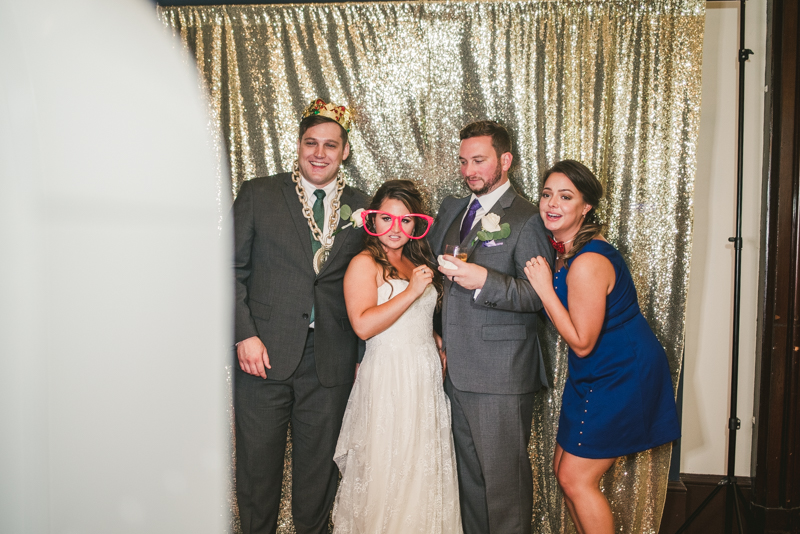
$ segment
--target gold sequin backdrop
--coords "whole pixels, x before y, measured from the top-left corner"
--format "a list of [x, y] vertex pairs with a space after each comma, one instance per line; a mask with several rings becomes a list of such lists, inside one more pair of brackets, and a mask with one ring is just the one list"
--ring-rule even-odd
[[[685, 306], [692, 239], [692, 205], [700, 100], [704, 0], [603, 1], [491, 1], [409, 2], [159, 8], [159, 16], [193, 53], [202, 74], [222, 154], [227, 154], [234, 195], [243, 180], [290, 170], [295, 156], [298, 119], [307, 103], [317, 97], [354, 106], [358, 116], [351, 135], [352, 157], [346, 166], [349, 182], [370, 194], [388, 178], [413, 178], [427, 190], [432, 211], [446, 194], [461, 194], [457, 161], [459, 129], [469, 121], [491, 117], [508, 125], [514, 139], [516, 163], [512, 178], [519, 191], [535, 201], [543, 170], [560, 159], [575, 158], [592, 167], [607, 189], [607, 198], [600, 207], [609, 225], [607, 235], [627, 259], [638, 290], [642, 310], [667, 351], [676, 384], [683, 347]], [[531, 446], [535, 486], [534, 533], [574, 532], [552, 473], [551, 460], [567, 365], [565, 348], [551, 329], [542, 327], [552, 387], [538, 396]], [[601, 484], [611, 503], [618, 532], [657, 532], [666, 491], [670, 444], [618, 460]], [[288, 500], [284, 498], [279, 533], [293, 532]], [[287, 491], [292, 481], [288, 472], [283, 485]]]

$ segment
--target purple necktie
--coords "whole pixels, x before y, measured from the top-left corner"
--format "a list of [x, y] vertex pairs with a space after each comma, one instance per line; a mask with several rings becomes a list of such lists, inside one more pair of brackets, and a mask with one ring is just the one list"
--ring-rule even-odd
[[462, 223], [460, 234], [460, 242], [463, 242], [464, 240], [470, 232], [472, 228], [476, 213], [480, 209], [481, 205], [478, 199], [476, 197], [470, 205], [467, 213]]

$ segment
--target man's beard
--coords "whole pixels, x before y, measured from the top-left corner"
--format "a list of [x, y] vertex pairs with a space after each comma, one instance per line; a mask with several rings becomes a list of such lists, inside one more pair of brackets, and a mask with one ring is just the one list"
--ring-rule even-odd
[[483, 187], [477, 191], [471, 190], [467, 182], [467, 177], [464, 178], [464, 185], [466, 185], [468, 189], [477, 196], [481, 196], [491, 191], [494, 187], [500, 180], [502, 176], [502, 170], [500, 165], [498, 164], [494, 175], [492, 179], [487, 182], [485, 182]]

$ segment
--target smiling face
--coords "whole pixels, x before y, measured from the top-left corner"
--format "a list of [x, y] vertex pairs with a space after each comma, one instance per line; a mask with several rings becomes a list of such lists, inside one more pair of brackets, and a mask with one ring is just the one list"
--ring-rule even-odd
[[507, 152], [498, 156], [493, 146], [491, 136], [479, 136], [465, 139], [461, 141], [459, 156], [461, 173], [465, 184], [475, 195], [480, 197], [494, 190], [508, 180], [507, 172], [511, 165], [512, 155]]
[[[404, 235], [403, 230], [410, 235], [413, 235], [415, 223], [413, 218], [409, 217], [401, 217], [411, 213], [404, 203], [399, 200], [390, 198], [382, 202], [379, 210], [380, 210], [402, 218], [398, 220], [394, 220], [386, 215], [376, 214], [374, 222], [375, 229], [378, 234], [385, 231], [389, 228], [388, 232], [378, 238], [383, 246], [387, 251], [401, 249], [409, 240], [408, 236]], [[399, 228], [402, 223], [403, 229]]]
[[558, 241], [567, 241], [573, 238], [580, 228], [585, 215], [591, 210], [592, 206], [586, 202], [571, 180], [564, 173], [554, 172], [547, 179], [543, 188], [539, 204], [540, 214], [546, 228], [552, 232], [554, 237]]
[[342, 138], [340, 126], [334, 122], [324, 122], [307, 129], [298, 143], [298, 162], [302, 176], [312, 184], [319, 188], [323, 187], [335, 179], [338, 170], [341, 164], [349, 155], [349, 143], [345, 143]]

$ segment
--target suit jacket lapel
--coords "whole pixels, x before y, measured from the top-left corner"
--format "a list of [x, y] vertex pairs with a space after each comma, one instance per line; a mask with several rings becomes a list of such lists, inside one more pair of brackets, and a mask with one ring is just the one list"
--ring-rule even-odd
[[311, 246], [311, 237], [308, 222], [302, 212], [303, 207], [298, 197], [295, 185], [291, 178], [291, 173], [284, 180], [284, 184], [283, 191], [289, 212], [293, 221], [299, 237], [299, 245], [304, 249], [309, 265], [313, 265], [313, 258]]
[[[328, 266], [332, 261], [341, 248], [348, 235], [347, 232], [355, 228], [352, 226], [340, 234], [335, 235], [332, 247], [327, 260], [320, 271], [319, 276], [323, 274]], [[340, 207], [345, 204], [348, 204], [354, 210], [358, 208], [352, 206], [353, 198], [350, 186], [346, 185], [343, 191], [340, 200]], [[346, 221], [339, 218], [337, 226], [339, 230], [344, 226], [349, 223], [349, 220]]]
[[[510, 207], [517, 194], [512, 185], [495, 203], [488, 213], [497, 214], [500, 218], [500, 222], [502, 225], [502, 219], [505, 214], [505, 209]], [[465, 240], [464, 246], [468, 245], [476, 236], [478, 231], [481, 229], [481, 224], [475, 224]], [[470, 259], [476, 250], [482, 246], [479, 242], [475, 244], [477, 245], [469, 249], [468, 261]]]
[[471, 195], [459, 200], [453, 206], [453, 210], [441, 215], [441, 223], [446, 225], [447, 229], [443, 237], [443, 241], [441, 245], [441, 251], [444, 252], [445, 245], [458, 243], [460, 228], [464, 213], [469, 203]]
[[[460, 248], [465, 248], [470, 249], [470, 245], [475, 238], [478, 232], [481, 228], [480, 222], [478, 220], [471, 229], [465, 238], [460, 244]], [[469, 250], [470, 256], [473, 250]], [[459, 232], [460, 234], [460, 227]]]

